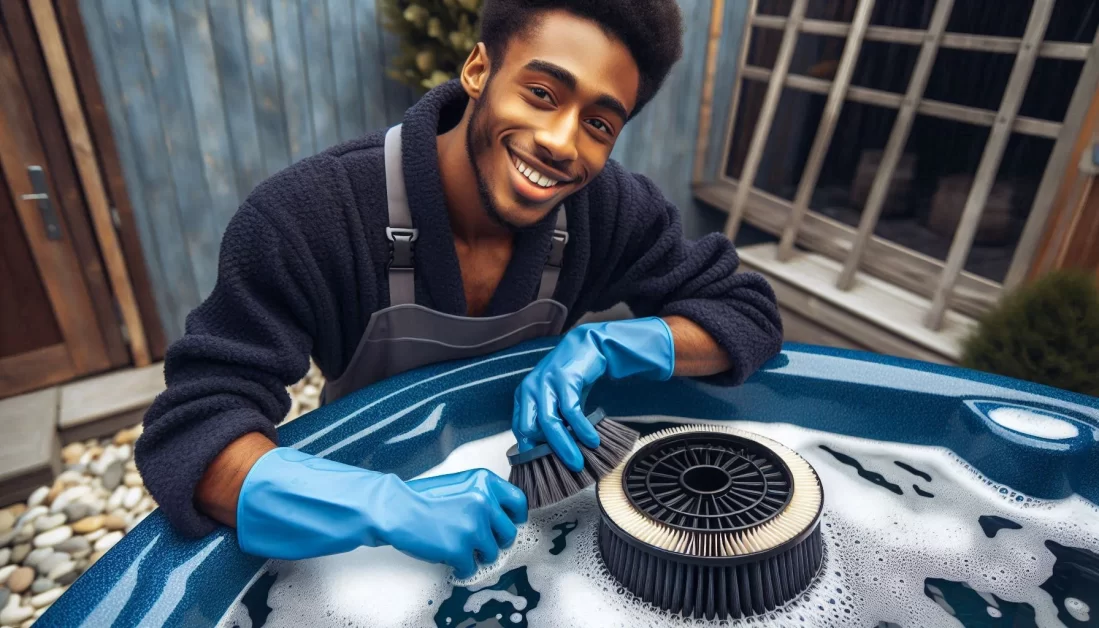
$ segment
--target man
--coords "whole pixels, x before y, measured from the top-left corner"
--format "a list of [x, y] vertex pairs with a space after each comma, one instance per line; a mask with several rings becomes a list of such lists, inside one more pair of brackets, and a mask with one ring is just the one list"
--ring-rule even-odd
[[464, 63], [460, 78], [431, 91], [409, 110], [400, 126], [353, 140], [298, 163], [257, 186], [226, 228], [216, 287], [188, 319], [186, 335], [171, 346], [165, 364], [167, 388], [149, 409], [135, 456], [148, 487], [175, 528], [187, 536], [205, 535], [219, 522], [235, 528], [243, 551], [272, 558], [303, 558], [386, 544], [417, 558], [451, 565], [464, 578], [511, 543], [526, 515], [525, 495], [485, 469], [412, 482], [277, 446], [276, 426], [290, 406], [285, 388], [305, 374], [311, 354], [328, 380], [324, 394], [328, 403], [374, 381], [424, 364], [500, 350], [528, 338], [558, 334], [584, 315], [625, 301], [639, 318], [575, 327], [516, 388], [513, 432], [524, 451], [543, 440], [574, 470], [581, 465], [580, 451], [565, 426], [590, 448], [599, 440], [579, 407], [584, 393], [599, 377], [665, 379], [675, 376], [713, 377], [737, 385], [781, 349], [781, 324], [770, 286], [757, 274], [734, 273], [739, 263], [730, 241], [716, 234], [693, 243], [683, 240], [678, 213], [649, 180], [607, 160], [625, 125], [652, 98], [681, 52], [680, 18], [675, 0], [488, 0], [482, 14], [482, 40]]

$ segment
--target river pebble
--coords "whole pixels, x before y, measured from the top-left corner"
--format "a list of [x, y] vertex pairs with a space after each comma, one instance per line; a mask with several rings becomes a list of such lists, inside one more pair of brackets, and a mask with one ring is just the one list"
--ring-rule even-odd
[[51, 547], [60, 543], [70, 538], [73, 534], [72, 528], [66, 525], [58, 528], [53, 529], [35, 536], [33, 542], [34, 546], [39, 548], [46, 547]]
[[134, 508], [142, 498], [143, 494], [142, 488], [138, 486], [134, 486], [129, 489], [124, 498], [122, 506], [126, 509], [129, 510]]
[[64, 593], [65, 589], [59, 587], [31, 597], [30, 604], [35, 608], [39, 608], [47, 606], [55, 601]]
[[[9, 599], [8, 605], [2, 610], [0, 610], [0, 624], [11, 626], [18, 625], [33, 616], [34, 608], [18, 605], [13, 605]], [[18, 599], [13, 596], [13, 599]]]
[[34, 526], [36, 531], [41, 532], [52, 530], [66, 523], [67, 519], [66, 515], [63, 512], [39, 517], [35, 521]]
[[0, 533], [11, 531], [14, 527], [17, 517], [12, 511], [4, 510], [0, 512]]
[[76, 563], [70, 560], [68, 560], [52, 568], [47, 575], [48, 578], [55, 581], [72, 572], [76, 569]]
[[124, 534], [120, 531], [116, 531], [107, 534], [96, 541], [93, 548], [97, 551], [104, 551], [108, 550], [121, 540]]
[[29, 588], [35, 577], [35, 572], [33, 568], [23, 566], [17, 569], [10, 575], [6, 583], [7, 588], [14, 593], [21, 594]]
[[70, 562], [70, 557], [67, 553], [61, 552], [56, 552], [37, 564], [35, 568], [39, 574], [45, 576], [58, 566], [68, 562]]
[[22, 543], [12, 547], [12, 552], [10, 560], [12, 564], [20, 564], [29, 554], [32, 550], [31, 544], [26, 543]]
[[26, 558], [22, 562], [23, 565], [29, 567], [35, 567], [55, 552], [52, 547], [37, 548], [30, 552]]
[[[9, 576], [20, 566], [15, 564], [10, 564], [0, 569], [0, 586], [4, 586], [6, 583]], [[0, 603], [0, 607], [4, 606]]]
[[57, 586], [56, 582], [46, 577], [38, 577], [32, 584], [30, 590], [32, 594], [38, 594], [49, 590]]
[[10, 561], [12, 553], [12, 548], [4, 548], [0, 550], [0, 567], [6, 566]]
[[[87, 534], [82, 537], [86, 539], [90, 542], [93, 542], [97, 540], [108, 533], [108, 528], [101, 528], [99, 529]], [[125, 521], [123, 521], [123, 525], [120, 529], [124, 528]]]
[[9, 599], [12, 594], [6, 587], [0, 586], [0, 609], [3, 609], [7, 604]]

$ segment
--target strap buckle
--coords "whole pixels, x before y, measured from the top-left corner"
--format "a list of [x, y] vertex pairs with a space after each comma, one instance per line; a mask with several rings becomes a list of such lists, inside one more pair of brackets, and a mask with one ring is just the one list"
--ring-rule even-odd
[[412, 243], [418, 239], [418, 229], [412, 228], [386, 227], [386, 236], [390, 243], [390, 267], [412, 268], [413, 264], [413, 248]]
[[569, 240], [569, 235], [567, 231], [555, 229], [552, 236], [551, 249], [548, 264], [557, 267], [561, 267], [563, 263], [564, 250]]

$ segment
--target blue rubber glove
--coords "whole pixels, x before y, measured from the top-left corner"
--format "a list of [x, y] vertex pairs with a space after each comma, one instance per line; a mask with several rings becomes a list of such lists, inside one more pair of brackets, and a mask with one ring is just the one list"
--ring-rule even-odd
[[536, 365], [516, 390], [512, 427], [520, 452], [527, 451], [545, 441], [567, 467], [577, 472], [583, 467], [583, 456], [565, 426], [566, 422], [581, 443], [593, 449], [599, 446], [599, 436], [583, 413], [582, 404], [592, 384], [605, 375], [615, 379], [638, 377], [659, 381], [667, 380], [673, 375], [675, 362], [674, 341], [668, 325], [657, 317], [580, 325], [569, 331], [557, 346]]
[[522, 491], [487, 470], [480, 469], [404, 482], [394, 474], [385, 474], [313, 456], [292, 448], [280, 447], [267, 452], [255, 463], [243, 482], [237, 508], [237, 536], [242, 551], [263, 557], [294, 560], [347, 552], [360, 546], [375, 547], [388, 545], [416, 559], [453, 566], [458, 578], [470, 578], [477, 570], [476, 550], [485, 564], [496, 561], [501, 548], [509, 547], [517, 535], [516, 524], [526, 521], [527, 501]]

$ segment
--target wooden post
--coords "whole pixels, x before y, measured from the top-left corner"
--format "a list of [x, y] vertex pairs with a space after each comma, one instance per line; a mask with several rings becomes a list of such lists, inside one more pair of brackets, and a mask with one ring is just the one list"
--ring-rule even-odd
[[124, 323], [129, 333], [130, 349], [135, 365], [139, 367], [147, 366], [150, 361], [144, 330], [118, 238], [114, 228], [93, 144], [90, 137], [51, 0], [31, 0], [30, 7], [65, 125], [69, 141], [87, 199], [97, 238]]

